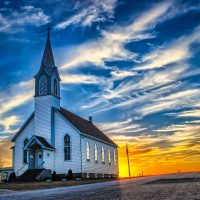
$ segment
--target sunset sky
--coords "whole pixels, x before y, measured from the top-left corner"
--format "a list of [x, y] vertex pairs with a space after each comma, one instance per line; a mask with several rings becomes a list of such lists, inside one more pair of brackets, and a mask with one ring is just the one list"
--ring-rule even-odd
[[56, 65], [58, 66], [62, 81], [61, 92], [62, 98], [61, 102], [62, 106], [85, 118], [92, 114], [94, 123], [116, 142], [119, 146], [119, 164], [120, 176], [128, 176], [127, 162], [125, 151], [125, 144], [128, 143], [130, 156], [131, 175], [136, 176], [143, 171], [144, 175], [154, 174], [169, 173], [180, 171], [200, 171], [200, 0], [174, 0], [169, 1], [147, 0], [59, 0], [0, 0], [0, 157], [5, 166], [11, 166], [11, 144], [10, 140], [19, 128], [33, 111], [34, 80], [33, 76], [38, 72], [46, 39], [47, 26], [51, 26], [51, 39]]

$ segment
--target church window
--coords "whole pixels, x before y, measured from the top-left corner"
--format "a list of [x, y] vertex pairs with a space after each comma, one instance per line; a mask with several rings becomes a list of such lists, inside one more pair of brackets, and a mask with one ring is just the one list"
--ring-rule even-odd
[[27, 137], [24, 141], [24, 151], [23, 155], [24, 153], [23, 158], [23, 162], [24, 164], [27, 163], [27, 150], [25, 150], [25, 146], [27, 145], [28, 141]]
[[116, 157], [116, 150], [114, 150], [114, 164], [115, 166], [117, 162]]
[[39, 95], [43, 95], [47, 94], [47, 79], [44, 75], [40, 78], [39, 83]]
[[64, 138], [64, 159], [66, 160], [70, 160], [71, 159], [70, 156], [70, 137], [67, 133]]
[[98, 151], [96, 143], [94, 146], [94, 152], [95, 162], [98, 162]]
[[108, 161], [110, 165], [111, 163], [111, 153], [109, 148], [108, 150]]
[[104, 146], [102, 146], [102, 163], [105, 163], [105, 153]]
[[90, 158], [90, 151], [89, 142], [87, 140], [86, 147], [86, 158], [89, 162]]
[[54, 89], [54, 95], [57, 95], [58, 94], [58, 90], [57, 92], [58, 89], [57, 86], [57, 82], [55, 78], [54, 83], [54, 87], [53, 85]]

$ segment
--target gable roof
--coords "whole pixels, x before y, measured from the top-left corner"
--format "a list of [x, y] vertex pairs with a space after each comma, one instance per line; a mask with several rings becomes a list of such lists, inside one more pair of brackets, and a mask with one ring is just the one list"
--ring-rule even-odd
[[104, 141], [117, 147], [117, 145], [107, 136], [100, 130], [91, 122], [65, 109], [61, 107], [60, 110], [56, 109], [59, 113], [73, 125], [82, 133], [87, 135]]
[[35, 136], [39, 141], [42, 145], [43, 144], [44, 147], [51, 149], [55, 149], [52, 145], [47, 142], [46, 139], [40, 136], [36, 136], [35, 134]]
[[55, 149], [52, 145], [48, 143], [46, 139], [40, 136], [34, 135], [33, 135], [28, 142], [25, 147], [25, 149], [29, 148], [29, 146], [31, 146], [34, 142], [35, 141], [43, 147], [41, 148], [53, 150]]

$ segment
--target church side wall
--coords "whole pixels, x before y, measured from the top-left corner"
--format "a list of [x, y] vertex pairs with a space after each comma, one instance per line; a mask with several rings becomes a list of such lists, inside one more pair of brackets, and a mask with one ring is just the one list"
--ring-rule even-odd
[[22, 168], [23, 164], [24, 166], [23, 159], [23, 146], [25, 138], [30, 139], [34, 133], [34, 119], [33, 117], [29, 123], [28, 123], [24, 129], [18, 136], [15, 141], [14, 160], [14, 169], [17, 176], [17, 170], [21, 169], [18, 173], [18, 175], [20, 175], [28, 169], [28, 165], [26, 165]]
[[[55, 170], [57, 174], [66, 174], [70, 168], [74, 173], [80, 173], [81, 171], [81, 161], [80, 142], [80, 135], [77, 131], [77, 130], [73, 128], [71, 124], [65, 120], [61, 115], [56, 112], [54, 113], [55, 117], [55, 165]], [[71, 160], [67, 161], [64, 160], [64, 137], [67, 133], [70, 137], [71, 145], [70, 143], [71, 155]]]
[[[100, 177], [105, 176], [103, 177], [108, 177], [112, 174], [113, 175], [117, 175], [118, 173], [118, 159], [117, 148], [102, 142], [92, 139], [88, 137], [82, 136], [82, 141], [81, 139], [82, 147], [82, 155], [83, 176], [86, 176], [92, 178], [92, 176]], [[96, 164], [95, 159], [95, 152], [94, 148], [95, 144], [97, 145], [98, 153], [98, 161]], [[89, 144], [89, 154], [90, 158], [88, 162], [86, 152], [86, 147], [87, 141]], [[105, 163], [102, 162], [102, 145], [104, 148], [105, 154]], [[109, 165], [108, 154], [108, 149], [110, 149], [111, 155], [111, 162]], [[116, 164], [114, 164], [114, 149], [116, 153]]]

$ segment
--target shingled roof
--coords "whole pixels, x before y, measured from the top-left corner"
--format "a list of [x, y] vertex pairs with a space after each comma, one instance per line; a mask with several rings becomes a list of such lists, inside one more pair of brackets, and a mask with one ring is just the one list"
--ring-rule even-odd
[[102, 140], [115, 146], [117, 146], [113, 141], [100, 130], [91, 122], [63, 108], [57, 111], [65, 118], [80, 131], [80, 132], [98, 139]]

